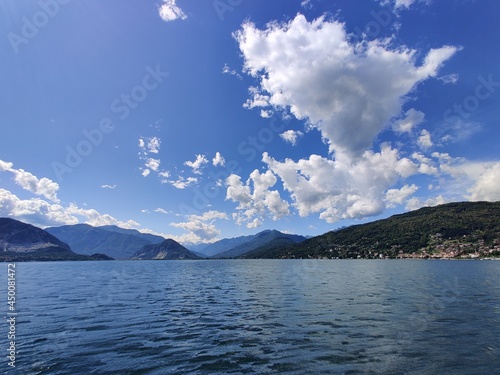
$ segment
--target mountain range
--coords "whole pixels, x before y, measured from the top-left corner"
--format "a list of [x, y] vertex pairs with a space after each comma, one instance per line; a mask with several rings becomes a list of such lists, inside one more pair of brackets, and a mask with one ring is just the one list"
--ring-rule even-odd
[[[164, 259], [159, 255], [150, 255], [156, 252], [163, 252], [150, 245], [164, 244], [165, 238], [149, 234], [145, 234], [135, 230], [120, 228], [116, 226], [106, 226], [94, 227], [87, 224], [76, 224], [47, 228], [46, 231], [68, 244], [77, 253], [89, 255], [97, 252], [105, 254], [116, 259]], [[254, 235], [244, 236], [220, 240], [211, 244], [183, 246], [177, 243], [175, 244], [184, 248], [184, 252], [180, 251], [178, 256], [182, 259], [211, 258], [236, 258], [248, 252], [269, 244], [289, 245], [303, 241], [307, 237], [282, 233], [276, 230], [265, 230]], [[170, 250], [166, 259], [172, 259], [173, 254]], [[172, 251], [172, 239], [168, 248]]]
[[0, 218], [0, 261], [47, 261], [70, 260], [98, 260], [111, 259], [101, 254], [83, 255], [74, 253], [70, 248], [70, 246], [49, 233], [37, 227], [9, 218]]
[[169, 260], [178, 259], [227, 258], [237, 258], [251, 251], [260, 249], [265, 246], [271, 247], [294, 244], [304, 241], [307, 237], [282, 233], [276, 230], [266, 230], [253, 235], [221, 240], [205, 246], [202, 253], [190, 250], [173, 240], [149, 234], [144, 234], [136, 230], [125, 229], [114, 226], [108, 226], [94, 227], [87, 224], [68, 225], [43, 229], [12, 219], [6, 218], [1, 220], [0, 237], [1, 260], [76, 260], [99, 259]]
[[242, 242], [227, 249], [210, 256], [213, 258], [236, 258], [253, 251], [266, 247], [272, 247], [296, 244], [306, 240], [306, 237], [300, 236], [301, 235], [286, 234], [276, 230], [266, 230], [251, 236], [246, 236], [232, 240], [237, 240], [232, 243], [233, 244], [240, 241]]
[[426, 207], [385, 219], [339, 229], [311, 238], [280, 232], [276, 230], [266, 230], [253, 235], [220, 240], [212, 244], [187, 248], [174, 240], [113, 226], [97, 227], [81, 224], [43, 229], [8, 218], [0, 218], [0, 261], [47, 260], [82, 260], [115, 258], [120, 259], [179, 259], [224, 258], [331, 258], [335, 259], [356, 258], [455, 258], [500, 257], [500, 202], [456, 202], [433, 207]]
[[97, 252], [105, 254], [115, 259], [126, 259], [130, 258], [138, 251], [146, 245], [164, 242], [165, 238], [149, 234], [145, 234], [133, 229], [125, 229], [115, 226], [106, 226], [94, 227], [87, 224], [76, 224], [48, 228], [45, 230], [70, 246], [72, 250], [78, 253], [89, 255]]

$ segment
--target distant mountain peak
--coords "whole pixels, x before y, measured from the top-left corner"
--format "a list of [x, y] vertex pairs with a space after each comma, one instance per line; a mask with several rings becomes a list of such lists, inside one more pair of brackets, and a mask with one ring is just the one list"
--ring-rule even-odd
[[164, 241], [158, 244], [152, 244], [146, 245], [133, 255], [131, 259], [154, 260], [167, 260], [190, 259], [201, 259], [198, 256], [174, 240], [172, 239], [165, 239]]
[[216, 254], [212, 257], [221, 258], [232, 258], [239, 257], [251, 251], [253, 251], [262, 247], [269, 246], [299, 243], [307, 239], [304, 236], [283, 233], [275, 229], [267, 229], [247, 238], [244, 242], [225, 251]]
[[69, 244], [74, 251], [78, 253], [89, 255], [96, 253], [101, 253], [116, 259], [125, 259], [129, 258], [146, 244], [152, 243], [151, 239], [156, 239], [157, 242], [162, 242], [163, 238], [155, 238], [154, 236], [144, 235], [134, 230], [123, 229], [115, 226], [96, 227], [86, 224], [77, 224], [75, 225], [68, 225], [48, 228], [45, 230], [63, 241]]

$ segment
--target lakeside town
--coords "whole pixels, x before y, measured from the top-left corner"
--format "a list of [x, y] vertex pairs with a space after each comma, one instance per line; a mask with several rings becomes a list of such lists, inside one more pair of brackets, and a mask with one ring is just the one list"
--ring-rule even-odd
[[493, 244], [490, 246], [486, 244], [484, 239], [479, 239], [474, 242], [468, 242], [468, 236], [463, 236], [463, 241], [458, 239], [443, 239], [442, 235], [438, 233], [432, 236], [429, 246], [419, 252], [407, 253], [400, 252], [396, 258], [434, 259], [500, 259], [500, 239], [493, 240]]

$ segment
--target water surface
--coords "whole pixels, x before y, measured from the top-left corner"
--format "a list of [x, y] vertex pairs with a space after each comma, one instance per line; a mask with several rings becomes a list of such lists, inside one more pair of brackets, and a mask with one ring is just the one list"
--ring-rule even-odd
[[[215, 260], [211, 261], [137, 261], [17, 263], [17, 281], [18, 315], [16, 343], [18, 351], [16, 373], [23, 374], [404, 374], [499, 374], [500, 359], [500, 261], [334, 260]], [[0, 287], [4, 296], [7, 286], [5, 281]], [[2, 272], [7, 276], [7, 266], [4, 262]], [[7, 338], [2, 341], [7, 350]], [[6, 358], [3, 367], [8, 369]]]

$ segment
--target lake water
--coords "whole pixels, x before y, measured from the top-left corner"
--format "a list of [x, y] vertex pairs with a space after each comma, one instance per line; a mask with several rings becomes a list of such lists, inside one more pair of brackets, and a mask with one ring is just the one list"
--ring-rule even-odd
[[[9, 370], [7, 355], [2, 355], [0, 373], [33, 374], [408, 374], [500, 374], [500, 261], [337, 260], [214, 260], [210, 261], [134, 261], [17, 263], [16, 370]], [[5, 318], [1, 328], [0, 345], [4, 354], [8, 352], [7, 325]], [[1, 296], [7, 296], [7, 264], [3, 263], [2, 268]], [[5, 297], [1, 311], [5, 317], [8, 305]]]

